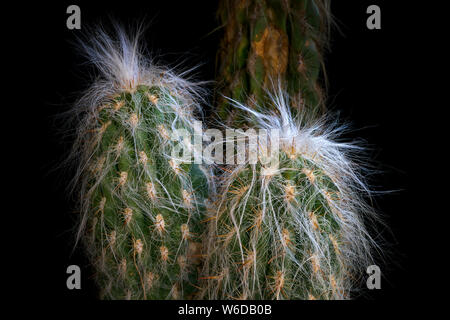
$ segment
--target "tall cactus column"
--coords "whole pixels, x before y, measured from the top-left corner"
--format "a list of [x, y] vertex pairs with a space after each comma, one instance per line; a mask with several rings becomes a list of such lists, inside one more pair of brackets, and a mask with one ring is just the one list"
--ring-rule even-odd
[[324, 93], [318, 81], [322, 71], [323, 54], [327, 33], [329, 13], [327, 0], [233, 0], [220, 2], [218, 13], [219, 19], [224, 28], [224, 33], [217, 56], [218, 60], [217, 68], [219, 85], [218, 84], [217, 106], [219, 114], [225, 119], [232, 120], [234, 115], [233, 108], [229, 108], [229, 103], [222, 96], [226, 96], [241, 102], [247, 102], [250, 106], [254, 102], [261, 104], [264, 100], [264, 89], [270, 89], [273, 81], [280, 81], [290, 94], [293, 108], [297, 109], [306, 108], [311, 114], [324, 112]]

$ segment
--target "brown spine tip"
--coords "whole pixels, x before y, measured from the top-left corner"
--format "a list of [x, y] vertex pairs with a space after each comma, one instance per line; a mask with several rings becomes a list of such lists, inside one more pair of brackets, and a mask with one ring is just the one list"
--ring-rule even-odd
[[123, 258], [120, 263], [118, 267], [119, 273], [119, 274], [122, 278], [125, 277], [127, 269], [127, 260], [124, 258]]
[[156, 200], [156, 190], [154, 184], [150, 182], [149, 182], [147, 183], [146, 184], [146, 191], [149, 198], [154, 201]]
[[139, 120], [139, 119], [136, 113], [135, 113], [131, 114], [131, 115], [129, 119], [129, 122], [132, 128], [134, 129], [138, 126]]
[[317, 218], [315, 214], [311, 211], [312, 212], [308, 212], [308, 215], [314, 230], [318, 230], [319, 228], [319, 226]]
[[116, 150], [117, 155], [120, 155], [124, 147], [124, 137], [122, 136], [121, 135], [118, 139], [117, 143], [115, 148]]
[[301, 171], [302, 173], [306, 175], [307, 179], [309, 180], [311, 184], [315, 184], [314, 183], [316, 179], [316, 178], [314, 174], [313, 170], [311, 170], [307, 168], [303, 168]]
[[192, 197], [192, 193], [188, 192], [188, 191], [183, 189], [182, 192], [182, 196], [185, 207], [189, 209], [192, 209], [193, 207], [192, 201], [193, 201]]
[[189, 240], [191, 236], [188, 225], [187, 224], [183, 224], [182, 223], [181, 228], [182, 239], [185, 241]]
[[147, 93], [147, 96], [150, 102], [156, 106], [158, 102], [158, 98], [157, 96], [153, 94]]
[[113, 247], [115, 245], [116, 241], [116, 232], [114, 229], [109, 235], [109, 242], [111, 247]]
[[289, 183], [285, 186], [285, 200], [288, 202], [290, 202], [295, 199], [295, 192], [296, 194], [295, 186]]
[[118, 111], [120, 109], [124, 106], [125, 102], [124, 100], [120, 100], [115, 103], [113, 109], [114, 107], [114, 111]]
[[118, 182], [118, 187], [122, 187], [126, 184], [128, 177], [128, 172], [124, 171], [122, 171], [121, 173], [120, 171], [119, 184]]

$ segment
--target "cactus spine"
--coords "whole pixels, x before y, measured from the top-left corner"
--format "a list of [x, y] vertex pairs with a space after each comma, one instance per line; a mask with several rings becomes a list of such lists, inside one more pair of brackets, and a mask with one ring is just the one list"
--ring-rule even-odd
[[[112, 39], [100, 30], [85, 47], [90, 59], [99, 67], [103, 77], [94, 84], [75, 110], [79, 114], [85, 114], [78, 130], [78, 138], [73, 154], [81, 154], [78, 173], [81, 187], [82, 219], [80, 225], [79, 234], [87, 248], [97, 272], [96, 278], [101, 290], [101, 297], [107, 299], [186, 299], [193, 291], [196, 278], [199, 251], [198, 236], [198, 221], [202, 218], [203, 199], [208, 192], [206, 178], [201, 168], [197, 164], [185, 163], [171, 153], [177, 142], [171, 138], [172, 129], [184, 129], [192, 135], [195, 111], [198, 107], [196, 86], [178, 77], [171, 71], [154, 66], [140, 55], [137, 39], [129, 39], [122, 30], [118, 30], [118, 39]], [[188, 141], [179, 141], [187, 148]]]

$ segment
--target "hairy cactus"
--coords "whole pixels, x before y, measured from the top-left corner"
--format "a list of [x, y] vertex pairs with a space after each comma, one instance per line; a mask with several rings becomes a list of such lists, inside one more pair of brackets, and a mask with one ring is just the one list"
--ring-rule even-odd
[[357, 162], [359, 147], [354, 144], [334, 141], [344, 128], [328, 123], [323, 119], [308, 123], [303, 117], [292, 118], [287, 94], [278, 88], [278, 95], [269, 95], [274, 113], [261, 114], [237, 102], [234, 105], [252, 115], [246, 120], [256, 128], [264, 129], [267, 134], [254, 139], [251, 130], [238, 136], [238, 140], [248, 139], [248, 150], [257, 150], [258, 162], [251, 162], [251, 155], [241, 164], [225, 167], [223, 180], [216, 203], [217, 211], [211, 213], [207, 237], [214, 240], [208, 246], [208, 256], [203, 275], [206, 297], [223, 299], [346, 299], [362, 271], [371, 261], [371, 250], [375, 244], [364, 226], [364, 218], [377, 219], [370, 207], [366, 205], [362, 197], [368, 190], [364, 182]]
[[218, 52], [218, 87], [217, 108], [220, 116], [230, 122], [239, 123], [243, 120], [238, 110], [230, 106], [229, 102], [222, 96], [226, 96], [254, 107], [254, 102], [261, 107], [265, 106], [265, 91], [272, 88], [272, 80], [280, 81], [284, 90], [288, 92], [291, 98], [291, 107], [296, 110], [308, 110], [304, 115], [310, 117], [324, 112], [325, 94], [318, 81], [321, 74], [323, 75], [323, 53], [328, 33], [329, 15], [329, 0], [289, 0], [285, 1], [273, 0], [222, 0], [219, 5], [218, 16], [221, 23], [224, 27], [224, 33]]
[[[323, 54], [327, 39], [330, 16], [328, 0], [236, 0], [221, 1], [218, 12], [221, 21], [225, 28], [218, 56], [218, 77], [219, 81], [217, 103], [218, 113], [227, 124], [251, 129], [237, 137], [240, 141], [248, 140], [248, 153], [243, 163], [224, 167], [222, 183], [215, 199], [215, 211], [208, 212], [207, 240], [208, 258], [203, 268], [204, 296], [229, 299], [346, 299], [354, 289], [362, 270], [370, 261], [375, 243], [366, 230], [365, 220], [378, 218], [364, 201], [369, 192], [363, 180], [364, 169], [360, 165], [361, 149], [354, 144], [335, 142], [344, 127], [326, 121], [325, 95], [320, 78], [325, 76], [323, 65]], [[252, 140], [252, 128], [268, 130], [266, 138]], [[260, 161], [252, 162], [249, 157], [258, 153]], [[238, 149], [237, 154], [246, 154]]]
[[196, 164], [186, 163], [172, 151], [180, 143], [184, 149], [191, 147], [190, 141], [177, 141], [172, 132], [183, 129], [192, 134], [200, 94], [198, 86], [179, 77], [170, 70], [155, 66], [142, 56], [138, 46], [138, 37], [130, 39], [118, 28], [118, 39], [112, 39], [103, 31], [96, 32], [83, 47], [88, 57], [99, 69], [102, 77], [93, 84], [73, 112], [82, 119], [78, 125], [77, 138], [73, 153], [78, 160], [77, 184], [80, 188], [81, 206], [82, 213], [78, 235], [85, 245], [96, 270], [96, 279], [101, 291], [101, 297], [107, 299], [183, 299], [192, 294], [197, 277], [197, 267], [199, 258], [198, 227], [203, 211], [203, 200], [208, 193], [205, 169]]

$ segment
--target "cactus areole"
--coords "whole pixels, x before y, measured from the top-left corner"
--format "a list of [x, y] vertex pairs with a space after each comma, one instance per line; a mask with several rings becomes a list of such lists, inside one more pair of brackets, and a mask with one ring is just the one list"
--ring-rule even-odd
[[[360, 284], [363, 271], [373, 262], [373, 248], [379, 248], [367, 228], [367, 223], [378, 223], [379, 217], [367, 203], [371, 193], [365, 181], [366, 165], [362, 147], [354, 142], [344, 142], [341, 137], [347, 126], [334, 122], [325, 107], [323, 55], [330, 16], [328, 0], [220, 0], [218, 15], [224, 32], [218, 53], [215, 105], [220, 122], [215, 119], [215, 130], [220, 133], [212, 141], [210, 134], [203, 134], [202, 111], [208, 93], [200, 83], [181, 77], [172, 69], [157, 65], [141, 51], [138, 31], [130, 36], [118, 26], [115, 38], [98, 29], [81, 44], [84, 53], [100, 74], [73, 108], [72, 113], [77, 120], [75, 143], [69, 159], [77, 165], [73, 184], [77, 191], [80, 215], [77, 238], [84, 246], [95, 271], [95, 279], [103, 299], [348, 299]], [[214, 147], [226, 146], [241, 162], [226, 162]], [[236, 145], [228, 147], [231, 140], [221, 133], [235, 128]], [[187, 150], [192, 157], [187, 160], [174, 150]], [[267, 132], [254, 139], [251, 135], [252, 129]], [[186, 306], [185, 315], [194, 312]], [[257, 162], [249, 161], [253, 154]]]

